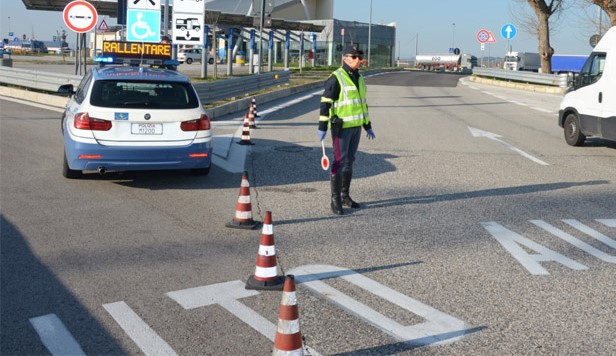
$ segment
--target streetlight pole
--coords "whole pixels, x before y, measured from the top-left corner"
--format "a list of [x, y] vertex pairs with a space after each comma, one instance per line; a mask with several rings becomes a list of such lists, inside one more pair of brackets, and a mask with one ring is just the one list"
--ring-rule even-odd
[[258, 74], [261, 74], [263, 56], [262, 55], [262, 43], [263, 29], [265, 22], [265, 1], [267, 0], [261, 0], [261, 14], [260, 21], [259, 42], [259, 57], [258, 70]]
[[452, 33], [452, 48], [455, 48], [455, 23], [452, 23], [453, 28]]
[[370, 0], [370, 8], [369, 19], [368, 38], [368, 43], [367, 56], [368, 66], [371, 66], [371, 33], [372, 13], [372, 0]]

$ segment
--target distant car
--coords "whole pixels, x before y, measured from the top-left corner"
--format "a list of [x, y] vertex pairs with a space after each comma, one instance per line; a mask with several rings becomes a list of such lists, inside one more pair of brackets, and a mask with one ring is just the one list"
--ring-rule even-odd
[[55, 50], [55, 54], [68, 54], [72, 52], [73, 51], [69, 48], [58, 48]]
[[62, 129], [64, 144], [63, 176], [67, 178], [81, 178], [84, 171], [93, 171], [103, 174], [109, 171], [123, 171], [189, 169], [196, 174], [208, 174], [211, 166], [212, 140], [210, 121], [189, 79], [177, 71], [145, 67], [117, 66], [93, 67], [83, 78], [76, 90], [70, 84], [61, 86], [57, 92], [71, 95], [62, 118]]
[[[198, 48], [191, 48], [187, 49], [183, 49], [179, 50], [177, 56], [177, 60], [181, 63], [191, 64], [194, 61], [201, 62], [202, 58], [202, 49]], [[215, 59], [208, 54], [208, 63], [213, 64]]]

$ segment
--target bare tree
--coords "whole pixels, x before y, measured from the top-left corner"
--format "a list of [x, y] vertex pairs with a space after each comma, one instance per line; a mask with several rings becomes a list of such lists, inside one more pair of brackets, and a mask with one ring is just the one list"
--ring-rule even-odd
[[589, 0], [591, 3], [596, 5], [600, 7], [608, 16], [610, 20], [611, 26], [616, 26], [616, 0]]
[[550, 29], [549, 20], [552, 15], [562, 10], [564, 0], [550, 0], [546, 2], [546, 0], [527, 0], [528, 3], [537, 16], [538, 49], [541, 59], [543, 73], [551, 73], [551, 58], [554, 53], [554, 49], [550, 46]]

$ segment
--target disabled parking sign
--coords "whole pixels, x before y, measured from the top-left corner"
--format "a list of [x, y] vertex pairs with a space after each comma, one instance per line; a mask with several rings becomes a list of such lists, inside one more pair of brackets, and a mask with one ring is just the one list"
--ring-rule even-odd
[[127, 9], [127, 20], [126, 39], [130, 42], [160, 42], [160, 34], [161, 22], [160, 11], [152, 11], [133, 9]]

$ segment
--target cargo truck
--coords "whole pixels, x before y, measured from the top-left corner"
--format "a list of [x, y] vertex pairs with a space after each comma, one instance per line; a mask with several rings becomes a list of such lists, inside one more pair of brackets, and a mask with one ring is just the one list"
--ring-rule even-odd
[[469, 54], [453, 54], [434, 54], [416, 55], [416, 68], [424, 70], [436, 70], [465, 71], [470, 70], [476, 66], [477, 66], [477, 57]]
[[588, 135], [616, 141], [616, 26], [610, 28], [595, 47], [584, 64], [579, 74], [574, 74], [574, 84], [564, 96], [559, 109], [558, 125], [563, 128], [565, 141], [571, 146], [582, 146]]
[[508, 52], [505, 57], [503, 65], [503, 69], [517, 71], [527, 71], [538, 72], [541, 67], [541, 59], [538, 53], [526, 52]]

